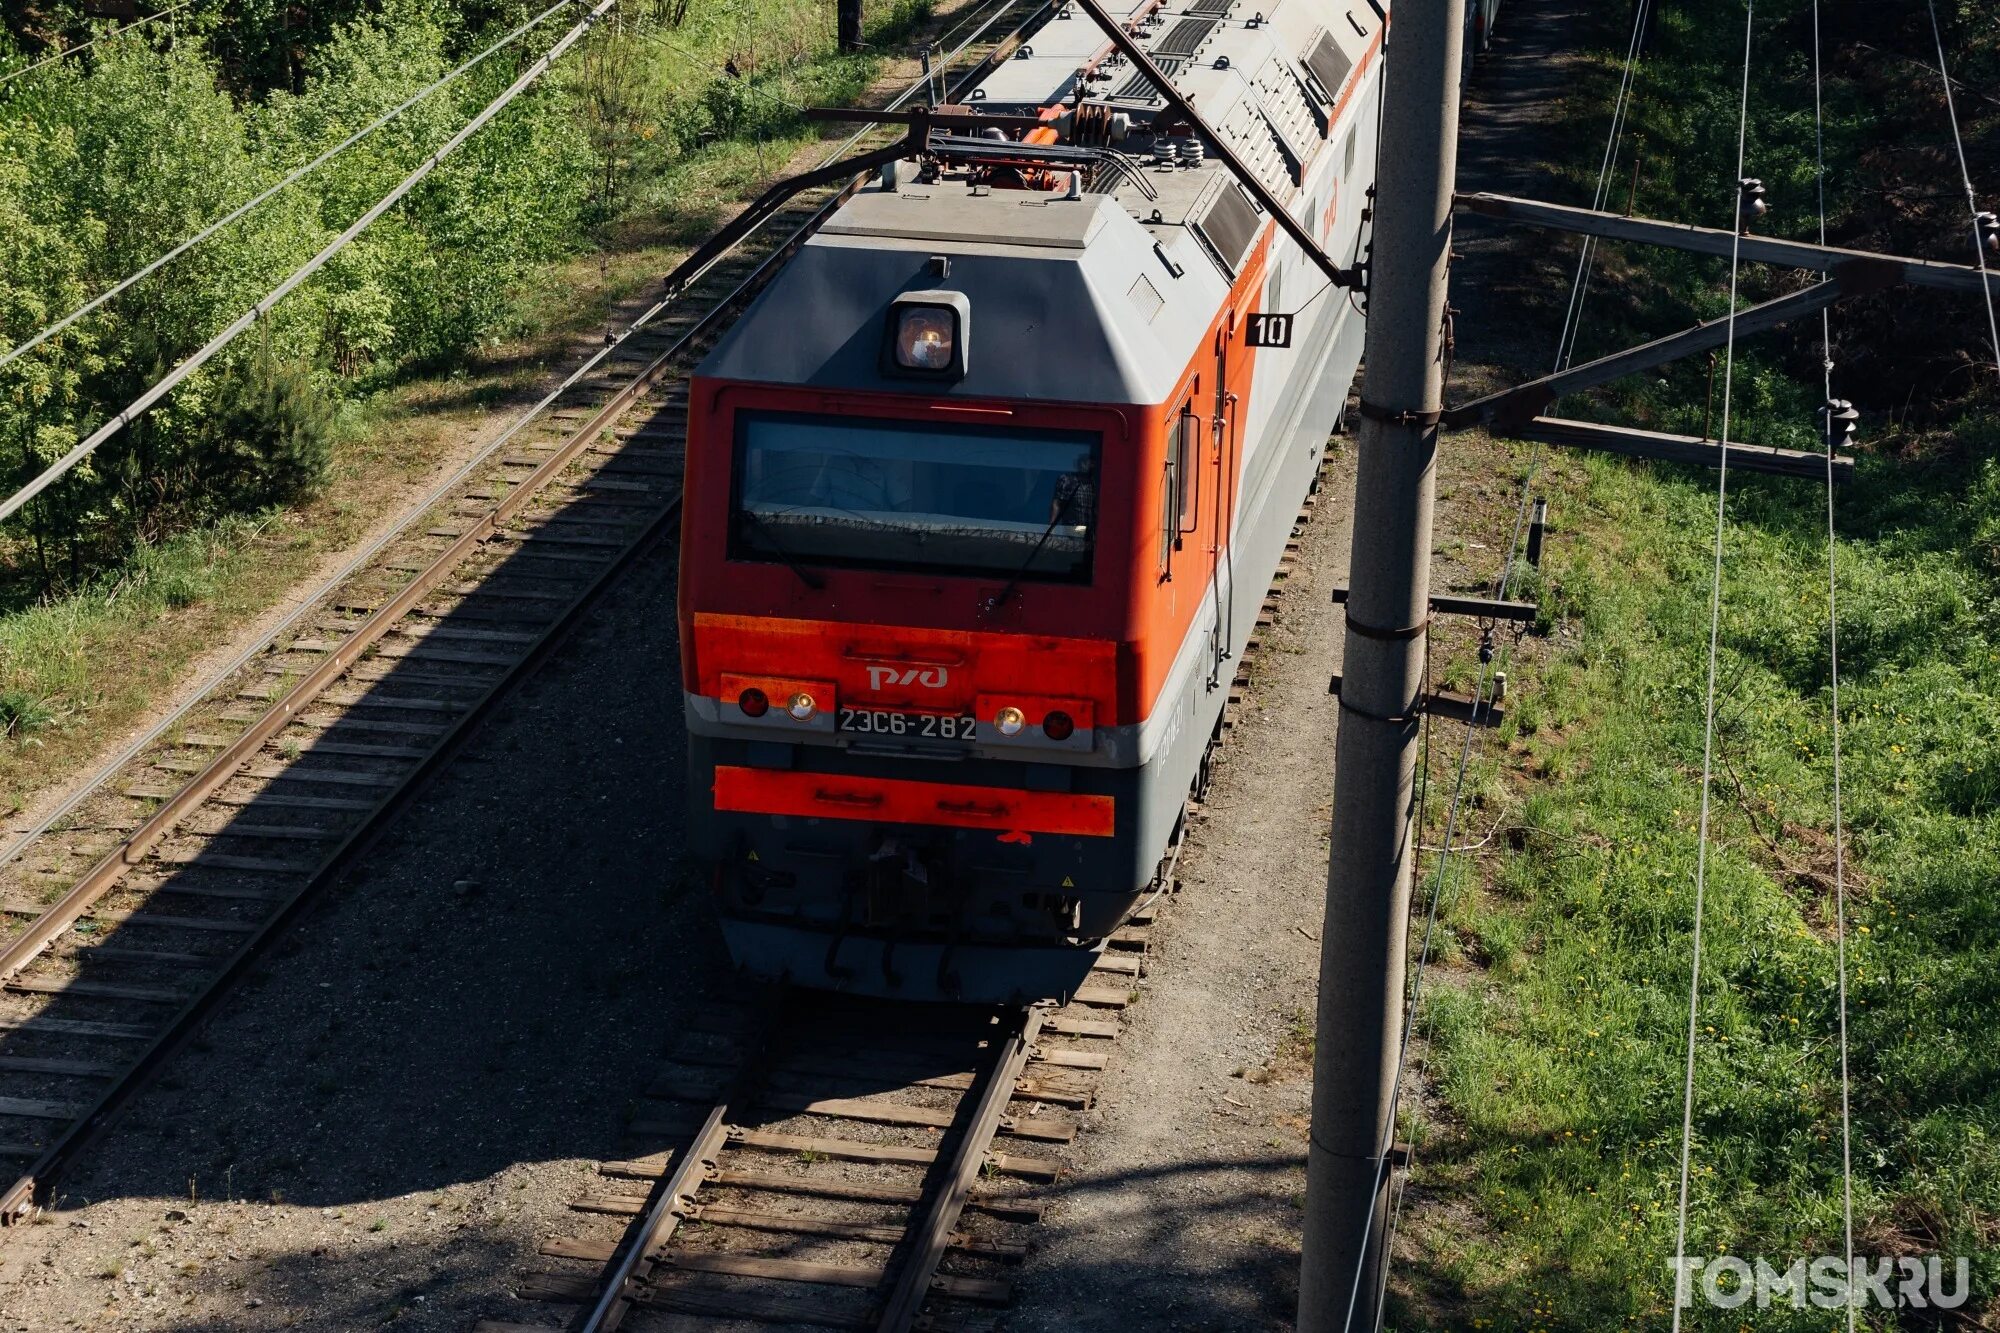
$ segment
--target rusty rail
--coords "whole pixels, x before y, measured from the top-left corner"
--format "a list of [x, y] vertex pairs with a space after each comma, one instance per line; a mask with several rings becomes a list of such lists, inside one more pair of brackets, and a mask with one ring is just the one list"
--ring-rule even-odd
[[398, 594], [363, 620], [345, 642], [295, 685], [116, 848], [87, 873], [0, 954], [0, 983], [12, 978], [106, 894], [162, 838], [228, 780], [304, 706], [342, 676], [370, 648], [580, 454], [640, 396], [679, 355], [693, 335], [692, 330], [665, 351], [515, 489], [457, 539]]
[[957, 1150], [952, 1168], [915, 1231], [877, 1325], [877, 1333], [907, 1333], [916, 1327], [935, 1277], [1004, 1117], [1046, 1015], [1039, 1006], [1011, 1018], [1012, 1031], [1002, 1042]]

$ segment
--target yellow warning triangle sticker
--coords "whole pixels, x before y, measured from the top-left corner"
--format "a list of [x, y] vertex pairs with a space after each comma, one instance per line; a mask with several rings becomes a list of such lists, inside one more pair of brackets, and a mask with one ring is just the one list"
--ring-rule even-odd
[[748, 860], [753, 861], [757, 861], [760, 859], [757, 852], [753, 849], [748, 854]]
[[1064, 887], [1075, 887], [1074, 882], [1072, 877], [1066, 875], [1063, 880], [1061, 886]]

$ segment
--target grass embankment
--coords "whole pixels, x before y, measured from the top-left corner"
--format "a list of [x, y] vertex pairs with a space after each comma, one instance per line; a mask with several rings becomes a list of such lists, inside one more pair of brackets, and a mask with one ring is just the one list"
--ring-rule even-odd
[[[190, 662], [237, 634], [379, 521], [416, 500], [420, 483], [506, 413], [526, 405], [551, 368], [571, 359], [580, 336], [601, 329], [615, 307], [643, 292], [688, 249], [820, 138], [791, 107], [859, 100], [884, 67], [881, 54], [842, 56], [832, 49], [831, 12], [807, 0], [761, 0], [749, 5], [702, 7], [673, 29], [604, 30], [564, 73], [579, 84], [599, 157], [592, 188], [602, 192], [607, 222], [570, 259], [538, 267], [516, 294], [499, 334], [449, 374], [392, 377], [342, 407], [331, 472], [323, 492], [306, 503], [247, 517], [230, 517], [140, 547], [118, 567], [0, 614], [0, 805], [15, 811], [145, 717], [184, 680]], [[905, 0], [870, 11], [869, 33], [877, 53], [912, 38], [932, 11], [928, 0]]]
[[[1557, 633], [1515, 664], [1510, 716], [1476, 777], [1458, 841], [1493, 840], [1457, 862], [1446, 892], [1445, 963], [1426, 989], [1437, 1112], [1412, 1130], [1422, 1145], [1394, 1327], [1568, 1330], [1666, 1326], [1675, 1238], [1716, 492], [1712, 474], [1565, 458], [1543, 476], [1560, 526], [1537, 586]], [[1973, 1298], [1957, 1313], [1867, 1310], [1863, 1327], [1993, 1326], [2000, 1282], [2000, 604], [2000, 434], [1981, 310], [1924, 297], [1916, 314], [1879, 303], [1836, 316], [1836, 389], [1865, 411], [1859, 478], [1838, 497], [1838, 576], [1856, 1252], [1971, 1258]], [[1688, 1253], [1791, 1261], [1843, 1252], [1825, 496], [1818, 484], [1731, 475], [1725, 542]], [[1849, 51], [1829, 83], [1829, 192], [1837, 241], [1969, 261], [1944, 177], [1910, 186], [1947, 133], [1935, 74]], [[1634, 111], [1634, 132], [1648, 144], [1638, 211], [1726, 225], [1732, 201], [1743, 10], [1722, 1], [1662, 8]], [[1748, 173], [1764, 177], [1778, 202], [1767, 232], [1812, 236], [1812, 130], [1803, 5], [1761, 6]], [[1594, 316], [1600, 351], [1722, 312], [1726, 271], [1711, 262], [1634, 252], [1608, 256]], [[1817, 320], [1773, 345], [1738, 350], [1733, 438], [1811, 447], [1818, 386]], [[1613, 417], [1700, 433], [1707, 371], [1698, 362], [1597, 407]], [[1828, 1330], [1841, 1312], [1754, 1304], [1687, 1310], [1686, 1328]], [[1607, 53], [1577, 103], [1602, 115], [1618, 61]], [[1587, 182], [1602, 142], [1578, 116], [1569, 158]], [[1971, 124], [1975, 172], [1994, 161], [1991, 111]], [[1951, 47], [1990, 71], [1991, 30]], [[1585, 40], [1622, 44], [1623, 6]], [[1869, 35], [1920, 52], [1915, 31]]]

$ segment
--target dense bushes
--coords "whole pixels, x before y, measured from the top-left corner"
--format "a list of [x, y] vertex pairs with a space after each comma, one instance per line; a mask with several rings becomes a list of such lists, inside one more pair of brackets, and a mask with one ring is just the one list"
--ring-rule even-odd
[[214, 408], [198, 433], [192, 459], [192, 491], [199, 499], [227, 510], [248, 510], [295, 501], [314, 494], [324, 481], [331, 458], [332, 406], [309, 372], [296, 364], [281, 362], [265, 351], [232, 370], [219, 387]]
[[[513, 283], [581, 242], [595, 160], [566, 84], [552, 79], [523, 97], [267, 320], [260, 337], [248, 337], [29, 508], [22, 538], [5, 556], [21, 591], [39, 591], [121, 557], [133, 542], [230, 509], [309, 495], [326, 469], [337, 402], [412, 367], [446, 363], [506, 328]], [[298, 79], [235, 76], [203, 40], [134, 34], [10, 84], [0, 92], [0, 342], [13, 344], [142, 265], [422, 87], [487, 39], [419, 0], [405, 0], [329, 32], [303, 51]], [[420, 105], [60, 337], [0, 369], [0, 484], [17, 486], [75, 443], [349, 224], [513, 77], [519, 65], [509, 53]], [[218, 40], [250, 21], [236, 10]]]
[[[526, 279], [624, 216], [671, 215], [706, 228], [686, 207], [676, 166], [736, 143], [756, 146], [756, 169], [775, 168], [805, 129], [798, 105], [852, 99], [868, 82], [873, 59], [832, 53], [832, 9], [819, 0], [755, 0], [747, 5], [631, 0], [555, 71], [490, 124], [243, 340], [30, 506], [0, 537], [0, 605], [79, 583], [193, 521], [312, 493], [340, 431], [343, 405], [411, 375], [458, 366], [472, 349], [519, 330]], [[16, 344], [352, 133], [545, 5], [547, 0], [335, 0], [302, 8], [272, 0], [201, 5], [0, 86], [0, 347]], [[579, 12], [575, 8], [407, 113], [66, 333], [0, 369], [0, 490], [36, 475], [358, 217], [500, 89]], [[76, 0], [37, 0], [5, 10], [0, 75], [50, 47], [93, 35]], [[885, 0], [869, 26], [872, 43], [898, 41], [929, 15], [932, 0]]]

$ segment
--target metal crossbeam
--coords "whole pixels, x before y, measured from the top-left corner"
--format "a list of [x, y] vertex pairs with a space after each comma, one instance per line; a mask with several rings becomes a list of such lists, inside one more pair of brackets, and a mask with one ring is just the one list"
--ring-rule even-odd
[[[1671, 335], [1447, 409], [1441, 421], [1448, 428], [1460, 429], [1481, 424], [1510, 431], [1526, 424], [1563, 395], [1601, 385], [1627, 375], [1723, 345], [1730, 335], [1730, 320], [1726, 316]], [[1893, 266], [1871, 261], [1853, 261], [1836, 268], [1834, 276], [1805, 290], [1738, 311], [1733, 326], [1738, 337], [1766, 330], [1793, 318], [1819, 311], [1842, 298], [1895, 284]]]
[[[1506, 720], [1506, 709], [1500, 702], [1482, 696], [1477, 698], [1449, 690], [1437, 689], [1418, 696], [1417, 710], [1444, 719], [1481, 727], [1498, 727]], [[1407, 1144], [1392, 1145], [1388, 1153], [1393, 1165], [1403, 1165], [1407, 1160]], [[1343, 677], [1336, 673], [1329, 677], [1328, 694], [1337, 697], [1342, 693]], [[1399, 1149], [1403, 1155], [1403, 1161], [1394, 1160]]]
[[[1725, 257], [1737, 252], [1742, 259], [1827, 272], [1854, 261], [1893, 265], [1897, 281], [1918, 286], [1977, 293], [1982, 290], [1982, 275], [1976, 267], [1751, 235], [1738, 236], [1727, 230], [1624, 216], [1491, 193], [1479, 192], [1454, 195], [1454, 206], [1482, 216], [1590, 236], [1647, 243], [1698, 253]], [[2000, 298], [2000, 270], [1985, 274], [1986, 290]]]
[[[1434, 594], [1429, 597], [1430, 610], [1438, 614], [1450, 614], [1520, 622], [1532, 622], [1539, 616], [1539, 608], [1537, 603]], [[1335, 604], [1345, 604], [1348, 598], [1348, 587], [1338, 586], [1331, 590], [1331, 601]]]
[[[1603, 424], [1537, 416], [1508, 434], [1517, 438], [1592, 451], [1681, 463], [1715, 466], [1721, 462], [1722, 446], [1713, 440]], [[1728, 465], [1734, 469], [1821, 480], [1827, 476], [1826, 454], [1733, 442], [1728, 443]], [[1850, 455], [1835, 455], [1831, 474], [1835, 481], [1851, 481], [1855, 462]]]

